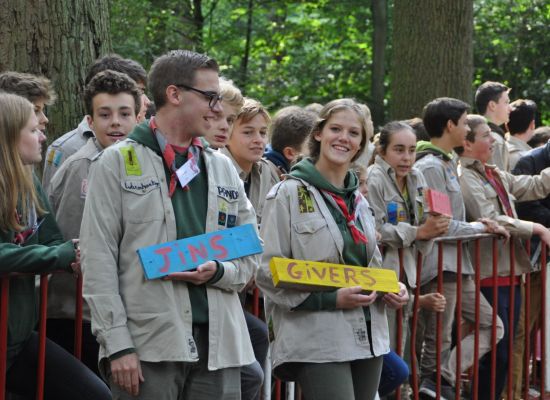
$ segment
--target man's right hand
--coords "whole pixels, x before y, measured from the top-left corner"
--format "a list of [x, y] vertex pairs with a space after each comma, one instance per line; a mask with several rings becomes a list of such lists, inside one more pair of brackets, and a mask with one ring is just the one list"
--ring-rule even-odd
[[135, 397], [139, 394], [139, 383], [144, 381], [144, 380], [139, 359], [136, 353], [135, 353], [125, 355], [110, 362], [113, 382]]

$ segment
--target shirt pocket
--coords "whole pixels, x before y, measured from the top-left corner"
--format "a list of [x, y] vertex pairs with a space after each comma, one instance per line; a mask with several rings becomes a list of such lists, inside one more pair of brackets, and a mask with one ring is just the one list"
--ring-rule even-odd
[[122, 192], [122, 198], [124, 218], [131, 223], [144, 223], [164, 219], [164, 212], [159, 178], [150, 176], [145, 176], [138, 179], [126, 178], [121, 182]]
[[322, 218], [315, 218], [302, 221], [292, 224], [291, 235], [293, 253], [292, 258], [302, 259], [314, 261], [319, 261], [328, 260], [334, 257], [335, 252], [335, 245], [328, 229], [327, 221]]

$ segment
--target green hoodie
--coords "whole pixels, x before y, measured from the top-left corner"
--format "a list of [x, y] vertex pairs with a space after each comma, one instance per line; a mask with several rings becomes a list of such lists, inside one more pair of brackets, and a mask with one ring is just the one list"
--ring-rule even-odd
[[[171, 199], [176, 223], [177, 239], [187, 238], [205, 233], [208, 203], [204, 200], [208, 198], [208, 176], [203, 157], [200, 157], [199, 166], [201, 172], [188, 184], [190, 190], [184, 190], [178, 185]], [[205, 284], [197, 285], [187, 282], [192, 310], [193, 324], [201, 324], [208, 323], [208, 302]], [[162, 153], [159, 145], [149, 126], [149, 120], [137, 125], [128, 137], [149, 148], [162, 158]], [[176, 168], [181, 167], [187, 160], [187, 154], [176, 154]], [[218, 281], [223, 275], [223, 267], [218, 263], [218, 270], [209, 283]], [[163, 161], [167, 185], [170, 181], [171, 173]]]
[[[358, 187], [358, 179], [354, 172], [348, 171], [344, 181], [344, 188], [337, 188], [327, 181], [316, 168], [311, 159], [304, 159], [295, 165], [290, 172], [291, 176], [304, 180], [320, 190], [327, 190], [343, 198], [349, 210], [353, 210], [355, 202], [355, 194]], [[368, 261], [366, 248], [364, 244], [356, 244], [353, 239], [345, 218], [339, 208], [334, 207], [331, 202], [325, 202], [339, 229], [344, 241], [343, 256], [343, 261], [346, 265], [363, 266], [367, 266]], [[299, 306], [295, 309], [304, 310], [313, 310], [334, 309], [336, 305], [336, 291], [330, 292], [319, 292], [313, 293]], [[357, 228], [362, 229], [360, 222], [357, 219]]]
[[[70, 264], [75, 261], [75, 253], [72, 241], [64, 242], [62, 235], [56, 223], [45, 195], [38, 179], [34, 176], [34, 183], [40, 203], [47, 213], [40, 217], [38, 223], [40, 224], [36, 232], [27, 238], [26, 242], [21, 246], [13, 244], [15, 232], [0, 230], [0, 273], [18, 272], [23, 273], [37, 273], [61, 270], [71, 271]], [[38, 318], [37, 307], [38, 301], [35, 289], [35, 275], [11, 277], [9, 287], [8, 339], [7, 365], [8, 369], [29, 338], [36, 325]]]
[[417, 157], [417, 161], [420, 157], [417, 155], [422, 153], [429, 154], [433, 154], [433, 153], [442, 155], [445, 160], [448, 161], [453, 159], [453, 153], [448, 153], [444, 150], [439, 147], [434, 145], [429, 141], [418, 141], [416, 147]]

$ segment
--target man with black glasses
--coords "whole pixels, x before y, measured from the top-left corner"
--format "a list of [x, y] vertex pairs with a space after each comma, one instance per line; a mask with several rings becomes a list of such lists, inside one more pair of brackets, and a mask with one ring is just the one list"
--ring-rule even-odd
[[157, 58], [149, 73], [149, 84], [157, 109], [156, 116], [136, 127], [126, 140], [107, 149], [93, 162], [81, 233], [84, 273], [84, 295], [92, 312], [92, 329], [100, 344], [101, 368], [110, 382], [114, 399], [170, 399], [179, 398], [240, 400], [240, 367], [255, 361], [243, 313], [237, 294], [252, 277], [259, 261], [256, 256], [243, 257], [230, 262], [208, 261], [192, 271], [174, 273], [160, 280], [145, 280], [136, 249], [220, 230], [236, 225], [256, 224], [255, 213], [245, 194], [243, 185], [229, 159], [208, 147], [200, 137], [207, 132], [214, 118], [223, 112], [220, 102], [217, 62], [207, 56], [189, 51], [176, 50]]

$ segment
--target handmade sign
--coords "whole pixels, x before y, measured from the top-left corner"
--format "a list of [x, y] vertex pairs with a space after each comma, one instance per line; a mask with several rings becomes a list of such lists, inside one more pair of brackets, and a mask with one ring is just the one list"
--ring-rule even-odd
[[270, 262], [270, 269], [273, 277], [274, 287], [290, 288], [309, 291], [316, 290], [327, 290], [344, 287], [361, 286], [364, 290], [369, 291], [389, 292], [398, 293], [399, 289], [397, 278], [395, 271], [387, 269], [368, 268], [320, 262], [297, 260], [277, 257], [273, 257]]
[[147, 279], [155, 279], [176, 272], [191, 270], [210, 260], [225, 261], [263, 252], [259, 238], [252, 224], [248, 224], [222, 230], [139, 249], [137, 251]]
[[452, 217], [452, 211], [449, 197], [445, 194], [430, 188], [425, 188], [424, 194], [428, 208], [428, 211], [430, 214], [441, 215]]

